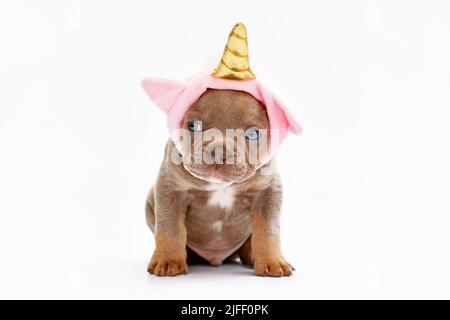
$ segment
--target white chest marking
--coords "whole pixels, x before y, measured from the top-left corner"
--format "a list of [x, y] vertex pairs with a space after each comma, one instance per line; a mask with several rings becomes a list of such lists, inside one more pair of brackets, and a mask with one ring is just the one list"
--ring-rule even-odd
[[218, 206], [224, 209], [228, 210], [232, 208], [234, 203], [235, 197], [235, 191], [233, 187], [232, 186], [222, 185], [224, 186], [219, 186], [215, 189], [212, 192], [209, 199], [208, 204], [211, 206]]
[[223, 221], [220, 220], [215, 222], [211, 225], [211, 227], [215, 232], [220, 233], [222, 230], [223, 225]]

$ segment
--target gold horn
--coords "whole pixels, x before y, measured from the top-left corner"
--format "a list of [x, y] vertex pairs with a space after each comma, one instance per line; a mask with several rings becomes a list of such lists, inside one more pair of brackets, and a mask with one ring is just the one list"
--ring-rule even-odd
[[243, 23], [236, 23], [234, 26], [230, 34], [221, 60], [218, 66], [211, 75], [220, 78], [238, 80], [255, 79], [255, 76], [249, 67], [247, 35], [246, 29]]

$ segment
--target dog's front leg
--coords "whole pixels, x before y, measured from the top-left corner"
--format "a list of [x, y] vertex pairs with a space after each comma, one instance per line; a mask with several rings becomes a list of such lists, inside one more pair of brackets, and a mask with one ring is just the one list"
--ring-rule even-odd
[[278, 277], [291, 275], [294, 269], [283, 257], [280, 246], [280, 235], [279, 220], [281, 205], [281, 187], [275, 188], [270, 187], [261, 194], [258, 208], [252, 216], [252, 240], [251, 242], [253, 263], [256, 274], [262, 276], [271, 276]]
[[187, 273], [188, 268], [187, 263], [186, 240], [186, 236], [185, 217], [187, 209], [183, 203], [181, 195], [176, 192], [171, 191], [166, 188], [160, 188], [166, 190], [157, 190], [155, 198], [155, 249], [148, 267], [148, 272], [160, 276], [173, 276]]

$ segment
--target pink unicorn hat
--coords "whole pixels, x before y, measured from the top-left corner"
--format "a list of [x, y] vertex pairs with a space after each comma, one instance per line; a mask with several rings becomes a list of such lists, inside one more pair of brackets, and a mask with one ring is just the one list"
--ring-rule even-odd
[[278, 140], [275, 144], [271, 140], [271, 155], [283, 141], [289, 131], [295, 134], [300, 134], [302, 130], [301, 126], [283, 103], [269, 90], [260, 83], [255, 77], [249, 66], [248, 53], [247, 32], [243, 23], [236, 23], [231, 32], [220, 62], [218, 66], [211, 75], [202, 75], [196, 76], [185, 82], [156, 78], [143, 78], [142, 87], [153, 102], [167, 114], [167, 127], [178, 149], [180, 148], [173, 134], [176, 130], [181, 129], [183, 125], [185, 114], [207, 89], [227, 89], [247, 92], [262, 103], [266, 109], [270, 124], [270, 130], [278, 130]]

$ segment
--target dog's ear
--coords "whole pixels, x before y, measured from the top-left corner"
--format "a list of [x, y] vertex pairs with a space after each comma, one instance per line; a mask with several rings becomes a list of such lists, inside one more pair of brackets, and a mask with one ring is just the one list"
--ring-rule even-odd
[[144, 78], [141, 83], [142, 88], [143, 88], [151, 100], [160, 108], [167, 114], [177, 99], [186, 87], [185, 83], [173, 80], [154, 78]]

